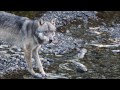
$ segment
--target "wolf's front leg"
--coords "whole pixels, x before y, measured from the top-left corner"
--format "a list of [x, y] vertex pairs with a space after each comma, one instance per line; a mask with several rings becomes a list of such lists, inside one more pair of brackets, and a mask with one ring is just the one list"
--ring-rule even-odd
[[40, 47], [41, 46], [37, 47], [33, 50], [33, 56], [37, 63], [39, 70], [43, 76], [46, 76], [46, 74], [44, 70], [39, 56], [38, 51]]
[[24, 46], [24, 53], [25, 59], [28, 65], [28, 71], [33, 75], [35, 75], [35, 71], [33, 70], [32, 63], [31, 58], [32, 60], [32, 50], [30, 46], [31, 45], [28, 45]]

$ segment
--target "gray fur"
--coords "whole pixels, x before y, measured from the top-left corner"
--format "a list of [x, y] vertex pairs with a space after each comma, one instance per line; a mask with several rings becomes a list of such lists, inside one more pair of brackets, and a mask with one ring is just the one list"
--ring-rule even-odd
[[39, 70], [43, 75], [45, 75], [44, 68], [43, 70], [42, 64], [39, 57], [38, 52], [39, 49], [42, 43], [43, 44], [50, 43], [52, 41], [55, 34], [56, 27], [55, 26], [55, 21], [53, 20], [50, 22], [46, 22], [48, 21], [44, 22], [43, 23], [43, 20], [41, 24], [41, 20], [30, 20], [29, 18], [25, 17], [23, 17], [12, 14], [5, 12], [0, 11], [0, 38], [8, 42], [9, 44], [19, 46], [23, 48], [24, 50], [25, 55], [25, 59], [28, 65], [28, 70], [32, 75], [37, 76], [38, 76], [38, 74], [34, 72], [32, 65], [31, 58], [32, 60], [32, 56], [34, 57], [37, 62]]
[[4, 40], [10, 44], [13, 44], [13, 41], [15, 45], [16, 44], [22, 41], [23, 41], [23, 40], [25, 33], [22, 29], [23, 25], [26, 20], [30, 20], [26, 17], [24, 17], [16, 16], [16, 15], [4, 12], [0, 12], [0, 38]]

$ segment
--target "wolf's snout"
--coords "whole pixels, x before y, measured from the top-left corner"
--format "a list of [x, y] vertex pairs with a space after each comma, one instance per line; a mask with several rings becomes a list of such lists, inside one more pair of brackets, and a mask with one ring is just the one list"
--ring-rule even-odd
[[54, 40], [49, 40], [49, 44], [50, 43]]

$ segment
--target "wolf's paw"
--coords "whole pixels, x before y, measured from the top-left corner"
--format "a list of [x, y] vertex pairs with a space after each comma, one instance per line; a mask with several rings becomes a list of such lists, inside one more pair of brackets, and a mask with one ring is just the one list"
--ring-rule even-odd
[[40, 74], [43, 76], [41, 77], [45, 77], [44, 78], [48, 76], [45, 72], [44, 74]]
[[42, 74], [36, 73], [32, 76], [35, 78], [43, 79], [43, 78]]

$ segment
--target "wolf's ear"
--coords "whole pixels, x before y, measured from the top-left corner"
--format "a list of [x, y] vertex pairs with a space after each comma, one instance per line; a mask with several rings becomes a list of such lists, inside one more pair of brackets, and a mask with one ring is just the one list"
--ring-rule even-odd
[[45, 24], [44, 23], [43, 19], [39, 19], [40, 26], [41, 25]]
[[55, 26], [57, 18], [55, 18], [51, 20], [51, 23]]

